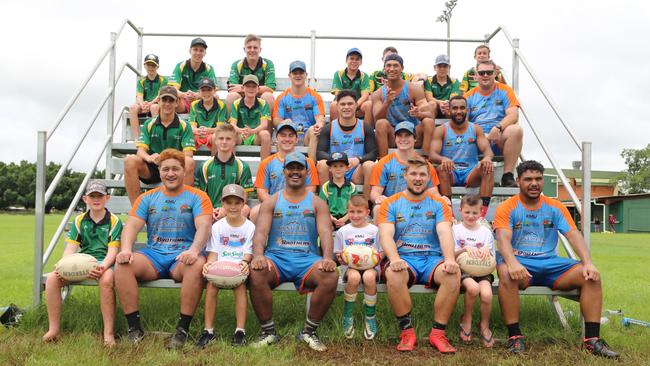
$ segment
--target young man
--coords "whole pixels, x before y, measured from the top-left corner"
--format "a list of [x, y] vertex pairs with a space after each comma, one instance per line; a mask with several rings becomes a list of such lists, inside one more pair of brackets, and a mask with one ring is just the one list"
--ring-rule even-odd
[[[386, 74], [384, 68], [374, 71], [370, 76], [370, 85], [371, 93], [381, 88], [385, 84], [386, 80]], [[389, 46], [384, 49], [382, 53], [382, 58], [381, 60], [383, 64], [386, 57], [393, 54], [397, 55], [398, 53], [397, 48]], [[402, 72], [401, 76], [403, 80], [411, 80], [412, 75], [408, 73]]]
[[[476, 72], [476, 68], [472, 67], [467, 71], [465, 73], [459, 88], [460, 92], [464, 93], [472, 89], [478, 85], [478, 76]], [[478, 64], [479, 63], [485, 61], [490, 60], [490, 48], [486, 45], [479, 45], [475, 50], [474, 54], [474, 58]], [[506, 85], [506, 82], [500, 67], [497, 67], [497, 72], [495, 76], [496, 80], [501, 83]]]
[[[216, 152], [214, 156], [204, 161], [195, 172], [195, 186], [207, 193], [211, 200], [213, 208], [213, 219], [218, 220], [226, 216], [227, 212], [221, 206], [222, 198], [221, 193], [226, 185], [235, 184], [243, 187], [246, 197], [253, 191], [253, 187], [250, 167], [248, 163], [236, 157], [235, 152], [237, 137], [235, 130], [231, 124], [220, 124], [216, 129], [214, 136], [214, 148]], [[246, 200], [242, 209], [242, 213], [244, 217], [248, 217], [251, 208], [246, 204]]]
[[253, 34], [248, 34], [244, 41], [244, 50], [246, 55], [244, 59], [237, 60], [232, 64], [228, 81], [228, 86], [227, 105], [229, 109], [234, 101], [244, 96], [244, 77], [248, 75], [253, 75], [257, 76], [259, 88], [256, 95], [264, 100], [271, 110], [274, 104], [273, 91], [274, 93], [276, 86], [275, 70], [273, 62], [268, 59], [260, 57], [261, 49], [261, 38]]
[[[480, 126], [467, 121], [467, 102], [463, 96], [453, 96], [449, 102], [451, 121], [436, 128], [431, 145], [431, 150], [429, 154], [430, 159], [434, 164], [438, 164], [437, 171], [440, 182], [439, 189], [441, 194], [447, 197], [451, 200], [452, 186], [479, 187], [479, 193], [482, 201], [481, 218], [485, 218], [491, 198], [494, 183], [492, 162], [493, 152]], [[479, 162], [479, 152], [484, 155]]]
[[[497, 258], [497, 269], [499, 277], [498, 295], [504, 322], [508, 330], [508, 350], [516, 355], [525, 351], [524, 338], [519, 327], [520, 300], [518, 291], [529, 286], [545, 286], [558, 290], [580, 289], [580, 307], [584, 322], [584, 330], [583, 349], [593, 354], [608, 358], [618, 358], [619, 354], [611, 350], [607, 344], [600, 336], [600, 322], [602, 306], [602, 289], [599, 271], [593, 263], [583, 237], [576, 227], [571, 215], [561, 202], [542, 195], [544, 180], [544, 167], [536, 161], [524, 161], [517, 166], [517, 182], [521, 192], [504, 202], [497, 208], [494, 224], [499, 251]], [[558, 256], [556, 249], [558, 241], [558, 232], [564, 235], [580, 258], [580, 262], [572, 259]]]
[[429, 335], [429, 344], [442, 353], [456, 353], [455, 348], [450, 344], [445, 335], [445, 328], [453, 311], [459, 294], [460, 282], [460, 271], [455, 259], [451, 220], [451, 210], [444, 200], [427, 192], [426, 186], [430, 178], [428, 162], [419, 155], [408, 160], [406, 172], [407, 189], [383, 201], [381, 205], [378, 221], [380, 243], [388, 260], [385, 270], [388, 299], [401, 329], [400, 343], [396, 346], [398, 351], [413, 351], [417, 339], [411, 320], [411, 298], [407, 288], [414, 284], [423, 284], [429, 287], [437, 287], [434, 305], [434, 323]]
[[199, 91], [200, 98], [191, 103], [189, 120], [194, 136], [196, 149], [204, 145], [209, 149], [213, 149], [211, 143], [213, 139], [213, 135], [216, 129], [217, 125], [227, 122], [228, 114], [225, 103], [219, 99], [216, 94], [216, 87], [214, 81], [209, 78], [203, 78], [199, 83]]
[[[327, 204], [307, 188], [306, 184], [308, 163], [304, 155], [294, 152], [286, 156], [283, 173], [286, 181], [286, 187], [262, 203], [253, 241], [253, 258], [249, 283], [252, 304], [261, 326], [262, 333], [255, 346], [259, 347], [274, 344], [279, 341], [272, 315], [272, 289], [284, 282], [293, 282], [301, 294], [312, 290], [309, 308], [303, 329], [298, 336], [298, 340], [307, 343], [310, 348], [317, 351], [325, 351], [326, 347], [317, 336], [316, 331], [336, 295], [338, 275], [333, 257], [333, 240]], [[320, 250], [317, 243], [320, 237]], [[322, 250], [322, 256], [318, 253]]]
[[327, 162], [332, 178], [324, 183], [322, 185], [319, 197], [328, 204], [330, 215], [330, 219], [335, 230], [340, 228], [346, 224], [348, 220], [347, 210], [348, 202], [353, 195], [356, 194], [356, 186], [347, 179], [345, 173], [349, 166], [349, 159], [345, 153], [333, 152]]
[[319, 180], [324, 183], [330, 176], [327, 161], [331, 154], [336, 152], [345, 153], [349, 159], [350, 165], [346, 173], [346, 179], [356, 184], [363, 184], [363, 193], [365, 197], [369, 198], [370, 188], [369, 183], [372, 170], [377, 156], [377, 152], [374, 131], [369, 123], [356, 118], [357, 104], [354, 93], [349, 90], [343, 90], [336, 95], [340, 117], [324, 125], [323, 131], [318, 141], [317, 153]]
[[336, 96], [343, 90], [349, 90], [353, 91], [359, 107], [356, 112], [357, 117], [374, 126], [374, 121], [372, 115], [372, 105], [370, 99], [371, 90], [370, 87], [370, 77], [364, 72], [359, 69], [362, 63], [362, 56], [361, 51], [357, 48], [351, 48], [346, 55], [346, 68], [338, 71], [334, 74], [333, 79], [331, 93], [335, 96], [335, 100], [330, 104], [330, 120], [336, 120], [339, 116], [338, 104]]
[[495, 81], [497, 66], [493, 61], [489, 60], [480, 63], [476, 66], [478, 77], [478, 86], [463, 94], [467, 101], [467, 105], [469, 121], [479, 125], [483, 130], [492, 147], [493, 152], [497, 155], [503, 154], [504, 160], [504, 173], [501, 180], [501, 185], [507, 187], [517, 187], [513, 174], [516, 162], [520, 155], [523, 141], [523, 130], [518, 124], [518, 113], [519, 103], [512, 88], [504, 84]]
[[194, 161], [192, 157], [195, 150], [195, 143], [190, 125], [180, 119], [175, 111], [178, 104], [178, 96], [176, 88], [172, 86], [164, 86], [160, 92], [160, 115], [146, 121], [142, 127], [139, 139], [136, 144], [137, 150], [136, 155], [127, 155], [124, 161], [124, 178], [126, 191], [132, 204], [140, 193], [140, 181], [146, 184], [155, 184], [160, 182], [159, 163], [159, 154], [168, 147], [185, 152], [185, 160], [184, 165], [186, 170], [185, 183], [189, 185], [193, 184]]
[[449, 56], [445, 55], [440, 55], [436, 57], [434, 68], [435, 74], [431, 77], [424, 79], [424, 88], [427, 101], [431, 106], [434, 117], [449, 118], [449, 99], [453, 96], [461, 94], [459, 89], [460, 83], [457, 79], [450, 77], [449, 72], [451, 67], [450, 63]]
[[[209, 237], [212, 220], [212, 207], [209, 197], [202, 191], [183, 184], [186, 172], [185, 157], [182, 152], [172, 149], [166, 149], [160, 155], [160, 169], [162, 186], [148, 191], [139, 196], [130, 212], [121, 239], [121, 250], [116, 259], [115, 283], [120, 302], [128, 324], [128, 339], [136, 344], [145, 336], [140, 322], [139, 307], [138, 281], [150, 281], [162, 278], [169, 278], [182, 283], [180, 293], [180, 313], [176, 331], [167, 344], [168, 350], [182, 347], [187, 340], [190, 323], [199, 301], [204, 287], [202, 269], [205, 259], [202, 252]], [[147, 230], [147, 246], [143, 249], [133, 252], [133, 247], [138, 233], [146, 223]]]
[[435, 125], [434, 120], [422, 88], [402, 79], [403, 61], [399, 55], [393, 54], [385, 57], [384, 69], [386, 73], [386, 84], [372, 94], [372, 104], [374, 116], [376, 123], [376, 137], [378, 149], [378, 156], [381, 158], [388, 154], [389, 145], [394, 139], [394, 129], [397, 124], [404, 121], [411, 122], [415, 126], [416, 140], [416, 147], [421, 148], [427, 153]]
[[325, 122], [325, 113], [323, 101], [319, 93], [313, 89], [306, 86], [306, 81], [307, 77], [306, 66], [303, 61], [295, 61], [290, 64], [289, 77], [291, 81], [291, 87], [286, 90], [276, 99], [273, 111], [273, 122], [276, 127], [285, 120], [290, 119], [297, 128], [298, 135], [298, 139], [304, 146], [308, 146], [308, 155], [312, 160], [316, 160], [316, 151], [318, 139]]
[[190, 108], [190, 103], [201, 97], [196, 93], [199, 89], [199, 83], [201, 79], [206, 78], [216, 80], [213, 67], [203, 61], [207, 48], [207, 43], [201, 38], [194, 38], [191, 43], [189, 52], [190, 54], [190, 59], [181, 62], [177, 64], [173, 72], [173, 80], [168, 83], [175, 86], [180, 91], [179, 95], [180, 101], [176, 111], [179, 113], [187, 113]]
[[262, 160], [270, 155], [271, 147], [271, 135], [269, 131], [271, 116], [268, 103], [265, 99], [256, 97], [259, 93], [259, 81], [257, 75], [246, 75], [243, 79], [243, 89], [244, 97], [235, 100], [230, 108], [230, 117], [229, 121], [234, 127], [238, 135], [238, 143], [245, 145], [254, 145], [261, 146], [260, 153], [260, 157]]
[[140, 114], [151, 116], [157, 116], [159, 112], [158, 97], [160, 88], [167, 85], [168, 81], [166, 77], [159, 75], [157, 71], [159, 67], [159, 57], [153, 54], [145, 56], [144, 64], [147, 75], [140, 78], [137, 83], [136, 92], [136, 103], [130, 107], [130, 122], [132, 134], [132, 140], [135, 141], [138, 139], [140, 130], [139, 117]]

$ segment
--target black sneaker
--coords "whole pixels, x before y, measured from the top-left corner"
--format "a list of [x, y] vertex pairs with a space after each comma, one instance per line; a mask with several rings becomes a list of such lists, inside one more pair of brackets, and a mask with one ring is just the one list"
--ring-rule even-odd
[[242, 346], [246, 344], [245, 332], [241, 330], [238, 330], [234, 332], [231, 342], [232, 346]]
[[502, 175], [501, 182], [501, 187], [517, 187], [517, 184], [515, 179], [513, 173], [505, 173]]
[[139, 342], [143, 339], [145, 334], [142, 328], [129, 328], [127, 337], [130, 342], [135, 344]]
[[215, 333], [211, 333], [206, 330], [204, 330], [201, 334], [199, 338], [196, 343], [196, 347], [200, 348], [204, 348], [210, 343], [216, 339]]
[[519, 354], [525, 352], [526, 348], [524, 340], [524, 336], [520, 335], [518, 336], [513, 336], [509, 338], [508, 337], [507, 345], [507, 349], [510, 353], [515, 354]]
[[583, 349], [594, 355], [598, 356], [612, 359], [616, 359], [619, 357], [619, 353], [615, 352], [610, 349], [608, 344], [602, 339], [598, 337], [595, 337], [584, 340], [582, 345]]
[[172, 350], [180, 348], [186, 343], [188, 336], [187, 331], [181, 327], [177, 327], [176, 332], [172, 336], [168, 342], [166, 346], [167, 349]]

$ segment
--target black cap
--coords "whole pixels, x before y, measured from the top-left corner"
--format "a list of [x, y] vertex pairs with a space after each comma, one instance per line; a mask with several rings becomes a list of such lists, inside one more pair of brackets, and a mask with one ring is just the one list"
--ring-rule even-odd
[[403, 68], [403, 58], [400, 56], [396, 54], [391, 54], [387, 56], [386, 56], [384, 60], [384, 65], [389, 61], [398, 61]]
[[159, 66], [159, 57], [154, 54], [149, 54], [145, 56], [143, 64], [151, 63], [156, 64], [154, 65]]
[[347, 154], [343, 152], [335, 152], [330, 155], [330, 157], [327, 162], [327, 165], [330, 166], [334, 163], [337, 162], [342, 162], [346, 164], [347, 165], [349, 165], [349, 162]]
[[199, 90], [203, 88], [208, 87], [215, 90], [216, 86], [214, 82], [211, 78], [209, 78], [205, 77], [207, 78], [202, 78], [199, 83]]
[[199, 37], [200, 38], [196, 38], [191, 41], [191, 46], [189, 47], [193, 47], [197, 45], [200, 45], [206, 48], [208, 47], [206, 42], [201, 38]]

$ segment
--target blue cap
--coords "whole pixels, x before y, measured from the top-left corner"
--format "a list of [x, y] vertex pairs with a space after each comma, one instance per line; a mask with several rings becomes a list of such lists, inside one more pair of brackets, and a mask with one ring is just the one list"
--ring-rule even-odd
[[301, 153], [297, 152], [293, 152], [286, 155], [284, 165], [285, 169], [290, 163], [298, 163], [302, 165], [303, 167], [307, 168], [307, 163], [305, 155]]
[[356, 48], [352, 48], [347, 51], [346, 58], [352, 54], [358, 54], [361, 58], [363, 57], [361, 52], [360, 49]]
[[276, 131], [279, 133], [282, 129], [286, 127], [292, 129], [297, 135], [297, 128], [293, 123], [291, 120], [288, 119], [283, 121], [277, 126]]
[[297, 60], [295, 61], [293, 61], [290, 65], [290, 72], [292, 72], [297, 69], [300, 69], [307, 72], [306, 65], [303, 61]]
[[406, 130], [407, 131], [413, 135], [415, 135], [415, 131], [414, 124], [411, 122], [407, 121], [403, 121], [398, 123], [395, 127], [395, 133], [397, 133], [402, 130]]

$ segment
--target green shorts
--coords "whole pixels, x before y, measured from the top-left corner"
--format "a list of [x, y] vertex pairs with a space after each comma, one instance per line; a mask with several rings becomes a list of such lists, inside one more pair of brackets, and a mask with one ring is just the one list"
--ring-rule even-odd
[[253, 134], [244, 139], [243, 136], [241, 136], [242, 140], [242, 145], [255, 145], [255, 140], [256, 136], [257, 135]]

